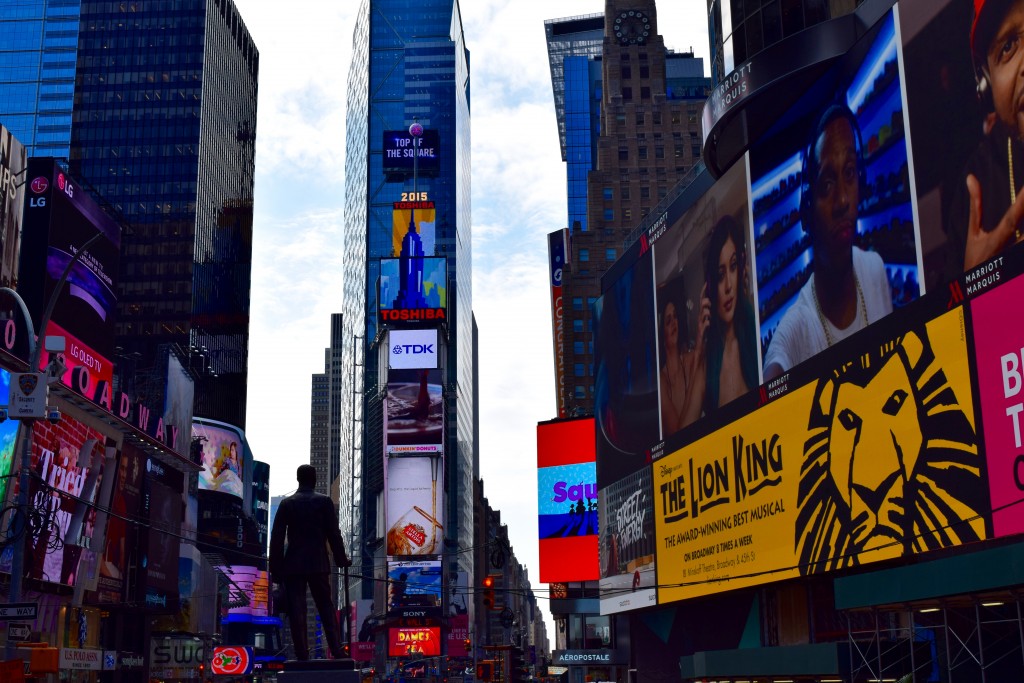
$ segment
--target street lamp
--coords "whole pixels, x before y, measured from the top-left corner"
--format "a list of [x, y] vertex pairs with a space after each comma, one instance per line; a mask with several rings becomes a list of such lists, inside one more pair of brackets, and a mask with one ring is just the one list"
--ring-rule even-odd
[[[31, 446], [32, 434], [35, 418], [20, 419], [18, 434], [22, 448], [19, 478], [19, 490], [12, 523], [14, 539], [8, 599], [8, 603], [20, 602], [23, 582], [25, 545], [22, 537], [27, 523], [25, 514], [28, 504], [29, 472], [31, 465]], [[103, 232], [99, 232], [88, 240], [73, 254], [56, 283], [40, 321], [40, 334], [45, 340], [45, 332], [60, 292], [72, 267], [78, 262], [91, 245], [103, 236]], [[11, 295], [17, 303], [26, 321], [28, 342], [30, 351], [29, 372], [38, 372], [41, 353], [41, 346], [38, 342], [28, 308], [18, 293], [9, 287], [1, 287], [0, 291]], [[6, 647], [6, 660], [14, 659], [16, 647], [15, 642], [8, 639]]]

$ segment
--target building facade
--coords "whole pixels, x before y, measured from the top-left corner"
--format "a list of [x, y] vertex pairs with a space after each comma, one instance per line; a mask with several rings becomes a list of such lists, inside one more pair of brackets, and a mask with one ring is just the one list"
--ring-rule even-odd
[[[342, 312], [344, 325], [342, 415], [352, 416], [351, 442], [342, 437], [342, 481], [355, 480], [355, 489], [348, 497], [342, 492], [342, 526], [354, 525], [355, 575], [374, 575], [374, 567], [391, 567], [387, 560], [409, 560], [409, 549], [388, 548], [385, 540], [400, 499], [390, 495], [385, 481], [396, 482], [399, 474], [388, 469], [399, 463], [412, 467], [429, 466], [435, 495], [422, 504], [433, 512], [427, 526], [431, 559], [447, 576], [473, 573], [469, 555], [456, 551], [472, 546], [475, 425], [470, 219], [469, 57], [464, 40], [458, 3], [430, 1], [366, 0], [358, 8], [349, 76], [346, 142], [345, 250]], [[386, 419], [388, 408], [396, 409], [395, 391], [402, 381], [392, 370], [398, 363], [390, 354], [394, 334], [429, 333], [437, 356], [427, 365], [404, 365], [430, 375], [421, 387], [430, 397], [430, 413], [441, 431], [414, 457], [388, 457], [387, 450], [397, 452], [396, 412]], [[387, 607], [385, 583], [365, 581], [352, 587], [353, 599], [374, 600], [373, 637], [382, 646], [396, 629], [411, 625]], [[417, 628], [440, 627], [440, 603], [436, 618]], [[401, 162], [403, 147], [419, 150]], [[424, 290], [409, 289], [409, 282], [426, 282]], [[385, 666], [385, 647], [379, 646], [380, 666]], [[436, 533], [437, 522], [443, 525], [443, 534]]]
[[[600, 294], [600, 277], [619, 256], [629, 235], [691, 170], [700, 158], [700, 112], [709, 88], [701, 60], [688, 53], [669, 53], [658, 30], [655, 2], [606, 2], [601, 58], [598, 64], [578, 56], [564, 60], [563, 81], [566, 128], [566, 152], [579, 148], [567, 164], [569, 194], [571, 218], [579, 212], [580, 182], [587, 147], [585, 128], [589, 128], [593, 164], [586, 177], [586, 222], [571, 225], [570, 251], [562, 281], [566, 336], [562, 351], [564, 358], [567, 412], [572, 416], [594, 412], [593, 326], [591, 308]], [[590, 39], [580, 42], [585, 52]]]
[[191, 0], [181, 8], [165, 2], [143, 2], [125, 6], [86, 1], [81, 2], [70, 167], [131, 226], [124, 239], [116, 335], [123, 354], [134, 359], [138, 376], [153, 366], [154, 349], [163, 344], [175, 344], [187, 352], [189, 365], [196, 373], [195, 414], [245, 427], [256, 102], [259, 54], [235, 5], [229, 0]]

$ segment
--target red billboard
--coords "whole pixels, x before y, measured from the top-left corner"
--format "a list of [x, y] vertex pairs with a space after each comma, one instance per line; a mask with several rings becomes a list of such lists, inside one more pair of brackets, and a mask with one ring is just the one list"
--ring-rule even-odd
[[539, 423], [537, 427], [538, 505], [540, 564], [540, 581], [545, 583], [586, 581], [599, 579], [598, 544], [599, 532], [594, 420], [590, 417]]
[[440, 627], [423, 627], [421, 628], [389, 628], [388, 657], [410, 657], [417, 658], [441, 655], [441, 642]]

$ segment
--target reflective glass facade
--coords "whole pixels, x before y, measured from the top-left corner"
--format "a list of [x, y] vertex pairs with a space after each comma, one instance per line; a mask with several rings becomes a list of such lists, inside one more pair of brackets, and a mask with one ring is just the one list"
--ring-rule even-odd
[[71, 173], [86, 182], [132, 226], [123, 239], [121, 283], [117, 324], [118, 343], [143, 371], [158, 344], [175, 344], [186, 350], [201, 378], [196, 385], [194, 414], [245, 426], [254, 157], [258, 52], [231, 0], [139, 0], [135, 2], [82, 1], [71, 161]]
[[[358, 12], [349, 79], [346, 143], [346, 210], [343, 314], [346, 327], [358, 339], [360, 358], [353, 360], [363, 380], [355, 379], [353, 394], [363, 412], [355, 439], [360, 462], [354, 466], [362, 487], [352, 511], [361, 515], [361, 534], [368, 540], [378, 536], [377, 521], [383, 496], [382, 394], [387, 379], [381, 365], [378, 334], [382, 331], [377, 320], [377, 286], [380, 275], [380, 259], [393, 256], [392, 205], [413, 188], [413, 181], [388, 182], [383, 171], [382, 154], [384, 131], [408, 129], [415, 119], [426, 129], [438, 131], [440, 142], [440, 171], [436, 177], [419, 177], [415, 191], [426, 192], [436, 207], [435, 256], [447, 258], [448, 286], [448, 355], [445, 363], [444, 393], [446, 406], [445, 471], [446, 478], [445, 533], [447, 542], [463, 548], [471, 547], [473, 530], [474, 432], [470, 211], [469, 58], [463, 39], [458, 2], [433, 0], [367, 0]], [[451, 566], [457, 570], [472, 571], [470, 553], [454, 555]], [[365, 598], [373, 597], [371, 581], [361, 587]]]
[[0, 0], [0, 120], [26, 148], [29, 156], [68, 157], [71, 135], [77, 45], [79, 28], [79, 0]]
[[781, 40], [815, 24], [853, 12], [865, 0], [761, 0], [755, 3], [748, 0], [708, 0], [710, 46], [712, 47], [711, 72], [712, 83], [717, 85], [724, 76], [759, 52]]

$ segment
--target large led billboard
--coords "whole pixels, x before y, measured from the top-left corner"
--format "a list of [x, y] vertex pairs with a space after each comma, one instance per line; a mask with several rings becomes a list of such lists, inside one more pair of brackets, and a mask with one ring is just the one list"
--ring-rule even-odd
[[[718, 179], [700, 173], [607, 272], [595, 310], [596, 430], [602, 600], [604, 614], [662, 602], [930, 551], [1024, 531], [1016, 508], [1024, 497], [1024, 462], [1017, 461], [1024, 339], [1012, 318], [1024, 254], [1013, 246], [1022, 230], [1013, 212], [1012, 157], [1024, 158], [1015, 113], [998, 111], [999, 98], [978, 100], [970, 37], [971, 3], [901, 0], [810, 85], [802, 84], [782, 113]], [[974, 39], [975, 64], [992, 61], [990, 34], [984, 21]], [[994, 20], [1004, 5], [987, 4]]]
[[436, 233], [436, 210], [433, 201], [405, 201], [393, 203], [393, 211], [392, 246], [394, 255], [400, 257], [419, 257], [435, 255]]
[[269, 616], [269, 579], [268, 572], [253, 566], [243, 566], [235, 565], [218, 567], [219, 571], [223, 573], [229, 583], [228, 590], [228, 600], [234, 606], [229, 606], [227, 610], [229, 614], [243, 614], [257, 616]]
[[442, 257], [403, 257], [380, 259], [379, 297], [379, 315], [383, 322], [392, 324], [415, 323], [439, 323], [447, 319], [447, 260]]
[[388, 457], [386, 461], [386, 522], [388, 530], [386, 537], [386, 551], [388, 556], [411, 556], [432, 555], [441, 552], [444, 538], [443, 517], [443, 460], [439, 457]]
[[199, 473], [199, 490], [226, 493], [242, 498], [244, 494], [244, 441], [240, 431], [227, 425], [221, 426], [200, 422], [193, 422], [192, 427], [193, 439], [198, 439], [202, 449], [202, 464], [204, 469]]
[[110, 514], [107, 520], [105, 544], [100, 564], [98, 597], [102, 603], [120, 603], [124, 592], [126, 575], [129, 567], [128, 556], [134, 544], [136, 526], [130, 520], [137, 519], [142, 495], [145, 456], [132, 445], [124, 444], [117, 463], [117, 475], [112, 494]]
[[121, 233], [120, 227], [90, 198], [88, 192], [65, 173], [53, 158], [34, 158], [29, 161], [27, 176], [28, 181], [19, 271], [19, 291], [31, 311], [43, 311], [62, 273], [82, 247], [97, 234], [101, 235], [71, 267], [52, 312], [52, 319], [68, 336], [68, 365], [77, 360], [94, 375], [98, 374], [97, 364], [108, 365], [114, 349], [114, 318], [116, 314], [116, 280], [118, 271]]
[[[17, 436], [19, 420], [9, 418], [0, 424], [0, 501], [6, 501], [9, 477], [11, 473]], [[0, 397], [9, 395], [11, 374], [6, 370], [0, 368]]]
[[598, 560], [598, 501], [593, 418], [539, 422], [537, 429], [538, 504], [540, 581], [544, 583], [590, 581], [600, 579]]
[[566, 417], [567, 402], [565, 376], [565, 339], [562, 288], [562, 276], [566, 261], [566, 254], [568, 250], [568, 230], [562, 229], [548, 234], [548, 253], [552, 314], [552, 331], [557, 411], [559, 417]]
[[383, 136], [382, 163], [384, 173], [390, 176], [411, 177], [415, 168], [416, 172], [424, 177], [436, 176], [440, 168], [440, 140], [439, 131], [435, 129], [423, 129], [421, 137], [415, 138], [407, 131], [385, 131]]
[[439, 617], [441, 612], [443, 587], [441, 561], [432, 559], [419, 561], [388, 561], [388, 611], [390, 615], [405, 618], [420, 618]]
[[393, 455], [442, 453], [444, 442], [444, 409], [442, 373], [438, 368], [417, 370], [389, 370], [385, 411], [385, 448], [387, 453]]
[[390, 369], [438, 369], [439, 337], [437, 328], [423, 329], [390, 330], [388, 334], [388, 365]]
[[437, 627], [421, 627], [417, 628], [389, 628], [388, 657], [402, 657], [419, 658], [437, 656], [441, 654], [441, 629]]

